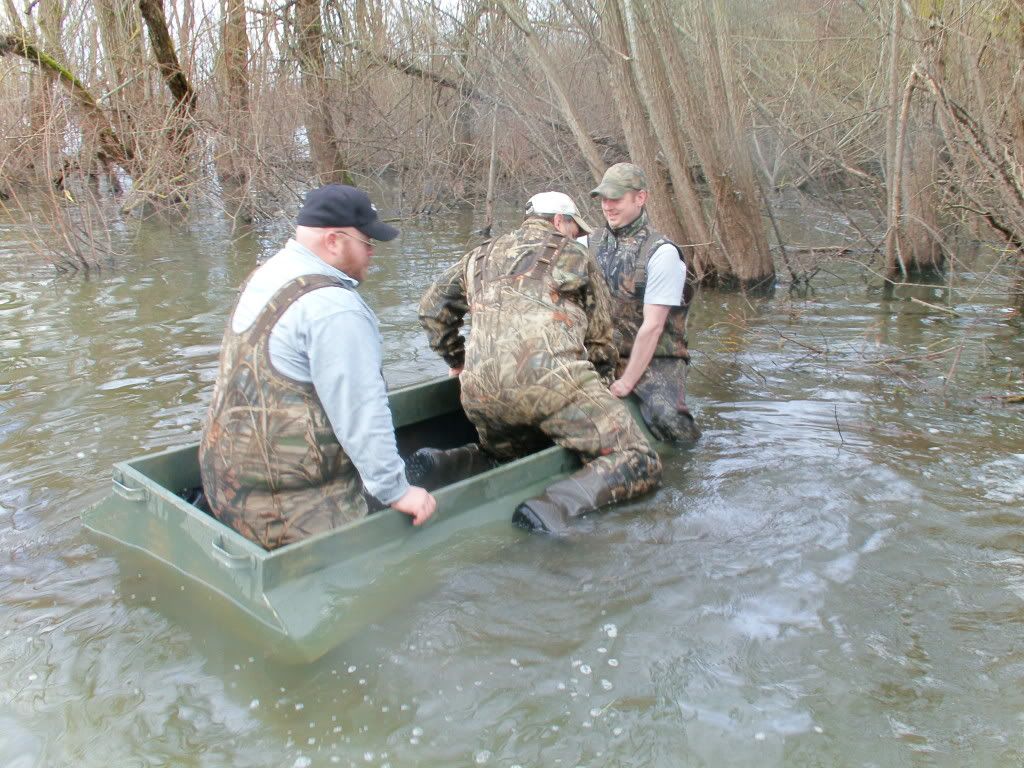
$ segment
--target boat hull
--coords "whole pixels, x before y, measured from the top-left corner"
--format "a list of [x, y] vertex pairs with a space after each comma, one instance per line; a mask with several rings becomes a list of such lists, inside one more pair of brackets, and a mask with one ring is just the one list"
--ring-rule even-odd
[[[581, 466], [576, 455], [556, 445], [436, 491], [437, 512], [425, 526], [413, 527], [408, 516], [388, 508], [342, 527], [269, 552], [186, 501], [182, 493], [200, 485], [197, 443], [114, 464], [111, 495], [83, 514], [83, 527], [99, 538], [140, 551], [220, 595], [242, 616], [245, 635], [285, 661], [313, 661], [366, 626], [390, 614], [430, 587], [451, 564], [446, 554], [457, 540], [473, 549], [459, 556], [486, 558], [488, 546], [498, 546], [496, 537], [465, 537], [464, 532], [501, 521], [507, 525], [516, 504]], [[389, 395], [400, 451], [405, 456], [422, 446], [453, 447], [476, 439], [476, 432], [461, 410], [457, 378], [444, 378], [393, 391]]]

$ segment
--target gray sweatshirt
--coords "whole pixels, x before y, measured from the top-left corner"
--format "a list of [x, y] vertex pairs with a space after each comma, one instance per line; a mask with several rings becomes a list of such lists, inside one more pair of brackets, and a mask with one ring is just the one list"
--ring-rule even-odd
[[397, 501], [409, 489], [403, 460], [398, 454], [382, 368], [381, 338], [376, 316], [356, 292], [357, 281], [329, 265], [295, 240], [291, 240], [252, 275], [232, 318], [232, 329], [237, 333], [249, 328], [265, 305], [279, 289], [298, 276], [319, 274], [337, 277], [352, 286], [353, 290], [329, 287], [308, 292], [291, 305], [271, 331], [269, 346], [271, 361], [279, 373], [297, 381], [312, 382], [339, 442], [357, 469], [368, 492], [387, 505]]

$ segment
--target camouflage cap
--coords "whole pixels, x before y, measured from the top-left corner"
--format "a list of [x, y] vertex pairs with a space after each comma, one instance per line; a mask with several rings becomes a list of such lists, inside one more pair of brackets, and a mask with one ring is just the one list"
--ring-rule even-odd
[[646, 175], [640, 167], [631, 163], [623, 162], [612, 165], [606, 171], [601, 182], [590, 194], [592, 198], [603, 197], [610, 199], [618, 199], [622, 197], [630, 190], [647, 190], [647, 184]]

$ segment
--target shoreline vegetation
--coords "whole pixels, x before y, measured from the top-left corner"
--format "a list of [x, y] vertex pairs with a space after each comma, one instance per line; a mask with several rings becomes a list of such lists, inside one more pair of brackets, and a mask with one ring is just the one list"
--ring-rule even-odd
[[[647, 169], [651, 182], [651, 214], [658, 227], [682, 244], [702, 285], [755, 292], [806, 285], [829, 258], [858, 258], [891, 286], [942, 276], [965, 239], [1019, 275], [1008, 302], [1024, 306], [1024, 7], [1016, 0], [776, 0], [770, 7], [754, 0], [570, 0], [525, 4], [517, 0], [344, 0], [94, 0], [44, 0], [22, 5], [6, 0], [0, 8], [0, 201], [12, 210], [27, 206], [58, 235], [46, 257], [62, 272], [98, 269], [110, 215], [128, 217], [216, 204], [238, 223], [274, 219], [309, 187], [326, 182], [386, 183], [396, 190], [400, 216], [430, 215], [461, 204], [482, 208], [488, 230], [497, 199], [515, 199], [539, 188], [562, 188], [581, 200], [608, 165], [628, 158]], [[845, 245], [786, 243], [773, 206], [785, 195], [796, 195], [845, 222]]]

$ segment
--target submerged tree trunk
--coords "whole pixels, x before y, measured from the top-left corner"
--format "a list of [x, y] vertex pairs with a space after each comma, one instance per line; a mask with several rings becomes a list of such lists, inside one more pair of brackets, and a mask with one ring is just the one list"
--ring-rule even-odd
[[302, 88], [305, 101], [307, 138], [313, 168], [313, 185], [332, 183], [351, 184], [333, 122], [323, 39], [323, 32], [320, 0], [296, 0], [296, 18], [299, 61], [302, 75]]
[[[719, 35], [706, 0], [701, 0], [696, 9], [697, 42], [703, 56], [700, 67], [688, 67], [675, 34], [667, 36], [660, 48], [665, 58], [665, 71], [671, 90], [682, 112], [712, 195], [717, 233], [711, 237], [716, 241], [709, 244], [705, 266], [707, 278], [719, 285], [751, 289], [770, 288], [774, 282], [774, 266], [761, 217], [748, 144], [736, 125], [739, 110], [735, 107], [726, 75], [725, 55], [720, 47]], [[655, 28], [673, 29], [672, 16], [660, 0], [651, 4]], [[698, 84], [690, 73], [703, 73], [702, 81]]]
[[690, 134], [678, 118], [678, 110], [672, 95], [664, 60], [657, 49], [661, 45], [653, 33], [651, 22], [644, 4], [624, 0], [621, 14], [629, 44], [631, 70], [640, 95], [651, 118], [651, 124], [667, 166], [682, 230], [686, 233], [691, 252], [689, 262], [698, 279], [703, 279], [707, 272], [707, 250], [711, 238], [700, 199], [689, 172], [687, 160], [687, 143]]
[[902, 194], [904, 198], [904, 219], [899, 225], [902, 232], [901, 244], [906, 267], [911, 274], [932, 275], [944, 269], [944, 254], [938, 212], [939, 197], [936, 186], [940, 169], [939, 148], [934, 131], [930, 126], [922, 126], [910, 141], [904, 159]]
[[890, 25], [890, 53], [889, 80], [890, 115], [887, 124], [886, 159], [887, 163], [886, 188], [888, 203], [886, 246], [886, 277], [890, 280], [912, 276], [931, 276], [942, 271], [945, 262], [938, 210], [939, 196], [936, 190], [939, 178], [941, 137], [937, 124], [938, 107], [922, 102], [925, 94], [921, 89], [922, 73], [928, 70], [945, 71], [942, 59], [944, 31], [927, 29], [924, 24], [919, 24], [915, 36], [920, 36], [922, 60], [914, 66], [897, 104], [898, 56], [903, 24], [903, 10], [899, 3], [894, 3]]
[[251, 146], [249, 103], [249, 41], [246, 26], [246, 0], [224, 0], [221, 34], [221, 76], [226, 103], [224, 134], [218, 144], [217, 159], [218, 172], [222, 182], [236, 188], [247, 186], [249, 179], [249, 165], [243, 153]]

